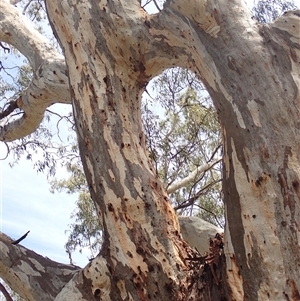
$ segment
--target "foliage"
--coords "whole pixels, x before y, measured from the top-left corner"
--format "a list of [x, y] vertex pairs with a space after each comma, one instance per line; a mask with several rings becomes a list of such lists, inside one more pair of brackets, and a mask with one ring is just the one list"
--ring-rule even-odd
[[88, 247], [92, 257], [96, 256], [101, 244], [102, 239], [101, 232], [101, 228], [98, 217], [95, 210], [93, 202], [89, 194], [85, 176], [83, 172], [83, 169], [79, 160], [75, 161], [77, 162], [67, 164], [66, 167], [71, 176], [67, 179], [59, 180], [53, 180], [51, 183], [51, 191], [65, 191], [70, 194], [78, 194], [78, 198], [76, 202], [76, 209], [72, 212], [71, 217], [74, 221], [65, 232], [68, 233], [68, 240], [65, 246], [66, 252], [68, 253], [70, 260], [71, 265], [72, 261], [71, 253], [77, 249], [81, 252], [83, 248]]
[[[67, 112], [59, 113], [62, 112], [62, 105], [55, 105], [55, 110], [47, 110], [45, 117], [42, 123], [34, 133], [23, 138], [12, 142], [7, 143], [7, 154], [3, 156], [5, 158], [10, 154], [11, 166], [17, 163], [22, 156], [34, 162], [34, 167], [39, 171], [47, 171], [49, 175], [54, 175], [56, 171], [56, 166], [57, 162], [64, 164], [68, 161], [67, 157], [72, 156], [72, 147], [69, 140], [74, 141], [74, 126], [70, 107]], [[32, 69], [27, 59], [22, 55], [13, 47], [4, 43], [0, 43], [0, 53], [1, 57], [0, 66], [0, 70], [3, 75], [0, 80], [0, 116], [6, 107], [10, 105], [11, 101], [16, 99], [29, 85], [33, 76]], [[17, 1], [19, 8], [25, 16], [32, 21], [37, 29], [54, 41], [53, 37], [51, 32], [49, 37], [49, 32], [45, 33], [43, 29], [49, 27], [43, 0], [37, 0], [29, 1], [23, 0]], [[0, 127], [18, 118], [23, 112], [19, 110], [1, 120]], [[60, 135], [60, 128], [57, 126], [60, 125], [71, 130], [71, 134], [62, 138]], [[58, 47], [56, 40], [54, 44]]]
[[[166, 190], [173, 183], [184, 178], [197, 167], [221, 155], [221, 140], [216, 111], [201, 84], [191, 72], [178, 68], [173, 68], [165, 72], [153, 81], [151, 94], [155, 96], [143, 100], [142, 116], [144, 128], [147, 138], [147, 145], [150, 156], [157, 172], [165, 184]], [[76, 162], [65, 165], [70, 175], [69, 179], [55, 180], [51, 182], [51, 192], [64, 190], [68, 193], [79, 194], [76, 208], [72, 214], [74, 222], [68, 226], [68, 241], [65, 246], [67, 252], [71, 259], [71, 254], [77, 247], [80, 251], [85, 247], [89, 247], [93, 258], [98, 250], [101, 239], [101, 229], [90, 197], [80, 161], [74, 160]], [[180, 215], [197, 215], [218, 226], [224, 226], [224, 210], [221, 195], [221, 164], [217, 164], [207, 172], [197, 175], [195, 180], [183, 188], [174, 192], [170, 196], [172, 203]]]
[[273, 21], [285, 12], [289, 10], [292, 10], [297, 9], [297, 6], [295, 5], [293, 0], [292, 1], [278, 0], [260, 0], [254, 2], [254, 6], [252, 10], [253, 15], [255, 19], [259, 21], [261, 23], [268, 23]]
[[[217, 115], [210, 98], [202, 85], [190, 71], [177, 68], [173, 68], [166, 71], [154, 80], [152, 86], [154, 96], [151, 107], [160, 108], [159, 112], [151, 112], [149, 101], [145, 102], [143, 112], [143, 121], [149, 153], [157, 172], [164, 183], [167, 190], [173, 184], [182, 180], [198, 167], [211, 161], [217, 157], [221, 157], [221, 135]], [[192, 215], [196, 214], [217, 225], [223, 226], [223, 206], [220, 193], [221, 169], [220, 164], [216, 164], [212, 169], [199, 175], [185, 187], [170, 194], [171, 201], [179, 214]], [[203, 214], [208, 204], [210, 208], [215, 207], [217, 214], [207, 212]]]

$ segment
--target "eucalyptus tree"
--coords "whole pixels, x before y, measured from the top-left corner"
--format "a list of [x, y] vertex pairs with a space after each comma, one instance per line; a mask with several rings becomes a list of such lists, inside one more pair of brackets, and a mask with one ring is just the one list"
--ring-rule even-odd
[[[14, 46], [26, 56], [33, 70], [33, 78], [28, 87], [4, 109], [1, 117], [6, 117], [15, 110], [20, 110], [22, 114], [2, 125], [0, 139], [8, 143], [36, 131], [48, 106], [57, 102], [72, 103], [81, 158], [90, 192], [103, 230], [103, 242], [101, 252], [83, 269], [51, 262], [22, 247], [12, 245], [9, 238], [1, 236], [1, 277], [27, 300], [208, 300], [299, 300], [299, 232], [298, 221], [300, 217], [299, 170], [299, 70], [300, 52], [299, 37], [300, 11], [287, 12], [272, 23], [262, 26], [254, 20], [243, 1], [194, 1], [168, 0], [157, 14], [149, 14], [141, 6], [140, 1], [64, 1], [52, 0], [46, 2], [49, 21], [63, 50], [63, 55], [24, 19], [21, 13], [6, 0], [0, 3], [0, 40]], [[141, 118], [141, 95], [147, 83], [154, 77], [173, 65], [191, 69], [203, 83], [212, 98], [221, 124], [223, 143], [223, 187], [226, 223], [224, 240], [220, 233], [211, 242], [211, 254], [202, 257], [182, 239], [177, 216], [168, 198], [166, 190], [148, 156]]]
[[[179, 216], [197, 216], [220, 227], [224, 227], [223, 223], [224, 215], [221, 186], [221, 143], [220, 130], [216, 112], [203, 86], [192, 72], [178, 68], [171, 68], [163, 73], [150, 83], [142, 101], [142, 121], [146, 139], [146, 146], [156, 171], [162, 181], [174, 208]], [[74, 160], [66, 165], [70, 177], [66, 179], [56, 179], [51, 181], [52, 191], [65, 191], [69, 194], [78, 194], [76, 207], [71, 215], [73, 221], [66, 232], [69, 236], [65, 247], [72, 263], [72, 252], [77, 249], [81, 252], [83, 248], [88, 248], [91, 258], [95, 256], [101, 245], [101, 228], [89, 194], [87, 185], [80, 160]], [[180, 224], [191, 222], [185, 218], [180, 218]], [[204, 249], [196, 243], [192, 244], [199, 249]]]

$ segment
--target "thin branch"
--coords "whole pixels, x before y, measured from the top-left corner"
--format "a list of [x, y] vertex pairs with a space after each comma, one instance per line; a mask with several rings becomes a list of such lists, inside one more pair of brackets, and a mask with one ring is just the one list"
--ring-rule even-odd
[[175, 183], [167, 188], [167, 193], [169, 194], [173, 193], [177, 190], [185, 186], [195, 180], [196, 177], [206, 171], [213, 167], [216, 164], [222, 160], [222, 158], [218, 158], [206, 164], [205, 164], [198, 167], [189, 174], [188, 176], [176, 183]]
[[158, 11], [162, 11], [161, 10], [159, 6], [156, 1], [157, 0], [153, 0], [154, 3]]
[[179, 206], [174, 207], [175, 210], [183, 209], [188, 207], [192, 205], [194, 205], [195, 201], [202, 195], [204, 194], [202, 193], [210, 187], [222, 181], [222, 179], [218, 179], [210, 183], [204, 187], [193, 196], [189, 198], [185, 201], [178, 205]]
[[13, 245], [16, 245], [26, 238], [28, 234], [30, 231], [26, 231], [28, 232], [26, 233], [18, 239], [12, 242]]
[[6, 301], [14, 301], [4, 286], [0, 281], [0, 290], [6, 299]]
[[176, 210], [183, 209], [192, 205], [194, 205], [203, 210], [207, 212], [212, 215], [215, 219], [219, 227], [223, 228], [223, 227], [219, 221], [216, 214], [208, 209], [198, 204], [195, 204], [196, 199], [199, 197], [198, 195], [198, 197], [194, 197], [190, 199], [186, 202], [183, 204], [181, 204], [174, 208]]
[[214, 216], [214, 217], [216, 221], [219, 226], [219, 227], [223, 228], [223, 227], [219, 221], [216, 214], [213, 212], [203, 207], [198, 204], [193, 204], [196, 206], [205, 211], [209, 213], [213, 216]]
[[4, 46], [2, 42], [0, 42], [0, 46], [4, 51], [5, 54], [7, 50], [7, 53], [10, 53], [10, 48]]
[[33, 0], [32, 0], [28, 1], [28, 2], [25, 6], [23, 10], [22, 14], [26, 14], [25, 13], [28, 7], [31, 3]]
[[4, 141], [5, 146], [6, 144], [7, 149], [7, 153], [5, 157], [0, 159], [0, 161], [5, 160], [8, 156], [10, 152], [10, 149], [7, 143]]

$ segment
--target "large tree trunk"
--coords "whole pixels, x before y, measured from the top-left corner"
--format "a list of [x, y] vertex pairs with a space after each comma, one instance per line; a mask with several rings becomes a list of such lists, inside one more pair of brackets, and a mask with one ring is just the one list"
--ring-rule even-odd
[[[299, 29], [300, 11], [288, 13], [269, 26], [256, 25], [242, 1], [197, 1], [169, 0], [159, 14], [150, 16], [143, 11], [137, 0], [101, 1], [71, 1], [47, 0], [49, 19], [65, 53], [81, 155], [87, 179], [104, 231], [104, 243], [100, 254], [57, 295], [56, 300], [276, 300], [300, 300], [300, 256], [299, 244], [300, 218], [300, 141], [299, 137], [300, 123], [299, 67], [300, 59]], [[226, 268], [217, 255], [209, 261], [213, 271], [219, 263], [214, 279], [208, 268], [204, 274], [198, 265], [186, 258], [195, 254], [181, 238], [178, 220], [169, 202], [166, 194], [147, 157], [141, 124], [140, 107], [141, 95], [146, 84], [164, 69], [174, 65], [188, 67], [196, 73], [206, 86], [218, 110], [224, 138], [224, 196], [226, 207], [225, 253]]]
[[[284, 16], [282, 20], [269, 27], [260, 27], [254, 23], [239, 1], [209, 3], [178, 1], [169, 1], [159, 16], [147, 17], [139, 7], [137, 1], [120, 1], [105, 5], [96, 1], [90, 1], [73, 10], [69, 5], [54, 11], [59, 2], [48, 3], [51, 20], [64, 49], [70, 75], [81, 154], [93, 198], [96, 203], [105, 230], [106, 238], [102, 254], [110, 271], [111, 289], [111, 299], [116, 300], [126, 296], [134, 300], [147, 299], [175, 300], [188, 299], [187, 295], [181, 295], [182, 285], [187, 279], [184, 261], [187, 251], [177, 234], [178, 229], [177, 220], [146, 156], [140, 118], [140, 102], [142, 89], [152, 76], [174, 63], [187, 65], [197, 72], [206, 85], [216, 105], [223, 128], [224, 138], [224, 189], [227, 222], [226, 233], [226, 253], [228, 282], [233, 300], [277, 300], [298, 298], [300, 270], [296, 263], [300, 263], [298, 237], [299, 225], [299, 159], [300, 141], [296, 137], [299, 126], [299, 100], [296, 68], [299, 63], [297, 26], [300, 22], [297, 13]], [[283, 28], [284, 18], [290, 18], [288, 27]]]

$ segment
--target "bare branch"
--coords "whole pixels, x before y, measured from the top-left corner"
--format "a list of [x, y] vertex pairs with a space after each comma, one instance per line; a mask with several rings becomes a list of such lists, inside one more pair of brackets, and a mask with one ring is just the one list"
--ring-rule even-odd
[[48, 39], [35, 29], [33, 23], [24, 16], [22, 14], [16, 7], [4, 1], [0, 1], [0, 41], [5, 42], [13, 46], [21, 52], [28, 60], [35, 71], [41, 64], [43, 60], [51, 58], [63, 58], [51, 44]]
[[5, 160], [8, 156], [10, 152], [10, 149], [7, 143], [5, 142], [4, 141], [5, 147], [6, 145], [7, 151], [6, 156], [2, 158], [0, 158], [0, 160]]
[[196, 177], [206, 171], [213, 167], [216, 164], [222, 160], [222, 158], [217, 158], [217, 159], [198, 167], [193, 171], [186, 177], [180, 181], [176, 183], [175, 183], [167, 188], [167, 193], [170, 194], [183, 187], [195, 180]]
[[25, 234], [18, 239], [12, 242], [13, 245], [17, 245], [18, 244], [27, 237], [27, 236], [30, 231], [27, 231]]
[[0, 42], [0, 46], [4, 51], [4, 53], [7, 53], [5, 52], [10, 53], [10, 48], [9, 48], [5, 46]]
[[8, 117], [13, 110], [17, 108], [23, 111], [22, 117], [18, 119], [6, 119], [1, 123], [0, 134], [0, 141], [12, 141], [30, 134], [37, 129], [43, 118], [46, 108], [55, 103], [71, 103], [70, 90], [69, 92], [68, 78], [64, 58], [52, 45], [48, 39], [43, 36], [34, 28], [33, 24], [20, 13], [17, 8], [2, 0], [0, 3], [0, 40], [12, 45], [17, 48], [20, 52], [26, 56], [32, 66], [34, 75], [32, 81], [27, 89], [15, 100], [11, 101], [7, 109], [1, 113], [0, 118]]
[[0, 120], [4, 118], [5, 117], [9, 116], [14, 110], [18, 108], [17, 103], [17, 101], [10, 101], [8, 104], [7, 108], [6, 108], [1, 112], [0, 113]]
[[196, 247], [198, 251], [202, 254], [209, 251], [208, 242], [211, 237], [215, 236], [216, 233], [223, 232], [223, 229], [203, 220], [203, 219], [194, 216], [192, 217], [186, 217], [180, 216], [179, 219], [180, 226], [183, 237], [192, 247]]
[[28, 1], [28, 2], [25, 6], [22, 13], [25, 14], [26, 11], [28, 7], [31, 3], [33, 0], [32, 0]]

